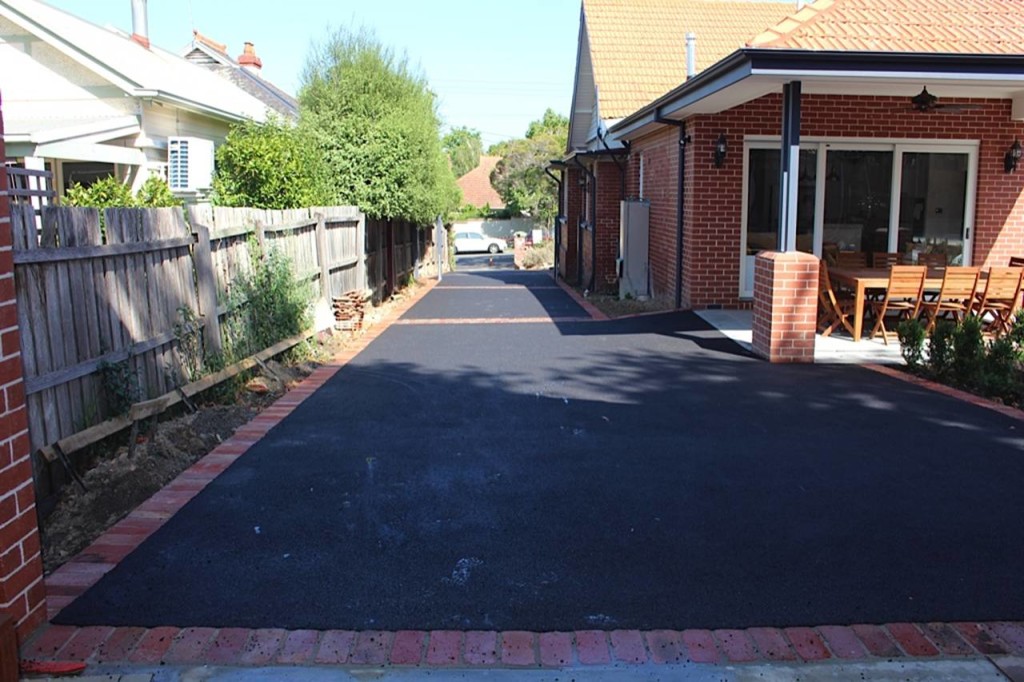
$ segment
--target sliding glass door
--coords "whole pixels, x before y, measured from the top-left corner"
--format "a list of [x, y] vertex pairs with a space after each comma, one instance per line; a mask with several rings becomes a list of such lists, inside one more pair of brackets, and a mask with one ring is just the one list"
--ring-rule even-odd
[[[805, 141], [800, 156], [797, 232], [797, 249], [823, 256], [845, 251], [902, 253], [907, 262], [916, 262], [923, 253], [942, 253], [949, 264], [969, 264], [977, 168], [977, 143], [918, 142], [888, 143], [849, 141], [837, 142]], [[779, 163], [779, 143], [774, 140], [756, 140], [745, 143], [743, 226], [741, 242], [741, 296], [752, 297], [754, 256], [762, 250], [778, 248]]]

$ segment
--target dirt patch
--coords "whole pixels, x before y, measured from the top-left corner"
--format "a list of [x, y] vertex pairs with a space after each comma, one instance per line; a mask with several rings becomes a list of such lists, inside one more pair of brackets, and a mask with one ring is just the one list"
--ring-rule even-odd
[[617, 296], [607, 295], [590, 294], [586, 299], [609, 317], [613, 318], [637, 314], [669, 311], [674, 309], [671, 301], [664, 298], [651, 298], [646, 300], [630, 299], [624, 299], [620, 300]]
[[[126, 434], [95, 446], [91, 459], [92, 465], [82, 476], [87, 492], [72, 483], [67, 484], [54, 510], [42, 525], [44, 570], [48, 574], [85, 548], [109, 528], [195, 463], [316, 369], [342, 351], [356, 344], [364, 331], [322, 334], [307, 348], [310, 358], [290, 364], [270, 360], [256, 372], [232, 384], [223, 384], [202, 397], [209, 403], [200, 405], [195, 413], [160, 420], [154, 425], [147, 424], [130, 454]], [[398, 302], [413, 296], [419, 287], [413, 286], [382, 305], [367, 311], [363, 329], [372, 327]]]

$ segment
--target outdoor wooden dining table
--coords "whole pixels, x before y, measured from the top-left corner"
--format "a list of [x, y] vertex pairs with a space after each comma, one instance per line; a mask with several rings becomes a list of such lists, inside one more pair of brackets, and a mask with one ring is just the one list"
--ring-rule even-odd
[[[889, 282], [889, 268], [829, 268], [829, 275], [834, 285], [842, 285], [854, 291], [855, 299], [855, 308], [853, 318], [853, 340], [856, 342], [861, 340], [863, 329], [864, 309], [867, 290], [886, 290]], [[945, 270], [941, 268], [928, 269], [925, 284], [925, 290], [938, 292], [941, 288]]]

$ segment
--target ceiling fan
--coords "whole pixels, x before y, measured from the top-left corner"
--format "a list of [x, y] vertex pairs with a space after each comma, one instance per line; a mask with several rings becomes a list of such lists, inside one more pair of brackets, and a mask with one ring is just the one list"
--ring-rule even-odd
[[942, 111], [953, 112], [977, 110], [983, 108], [978, 104], [946, 104], [940, 103], [938, 97], [928, 92], [925, 86], [919, 94], [910, 99], [914, 109], [921, 112]]

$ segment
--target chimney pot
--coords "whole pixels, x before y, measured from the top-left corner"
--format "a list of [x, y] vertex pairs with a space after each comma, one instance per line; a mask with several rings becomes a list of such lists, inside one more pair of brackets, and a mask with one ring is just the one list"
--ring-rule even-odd
[[696, 75], [696, 35], [692, 32], [688, 32], [685, 37], [686, 43], [686, 76], [687, 80]]
[[237, 60], [240, 66], [253, 73], [259, 75], [262, 65], [262, 61], [256, 54], [253, 42], [244, 42], [243, 54], [238, 57]]

